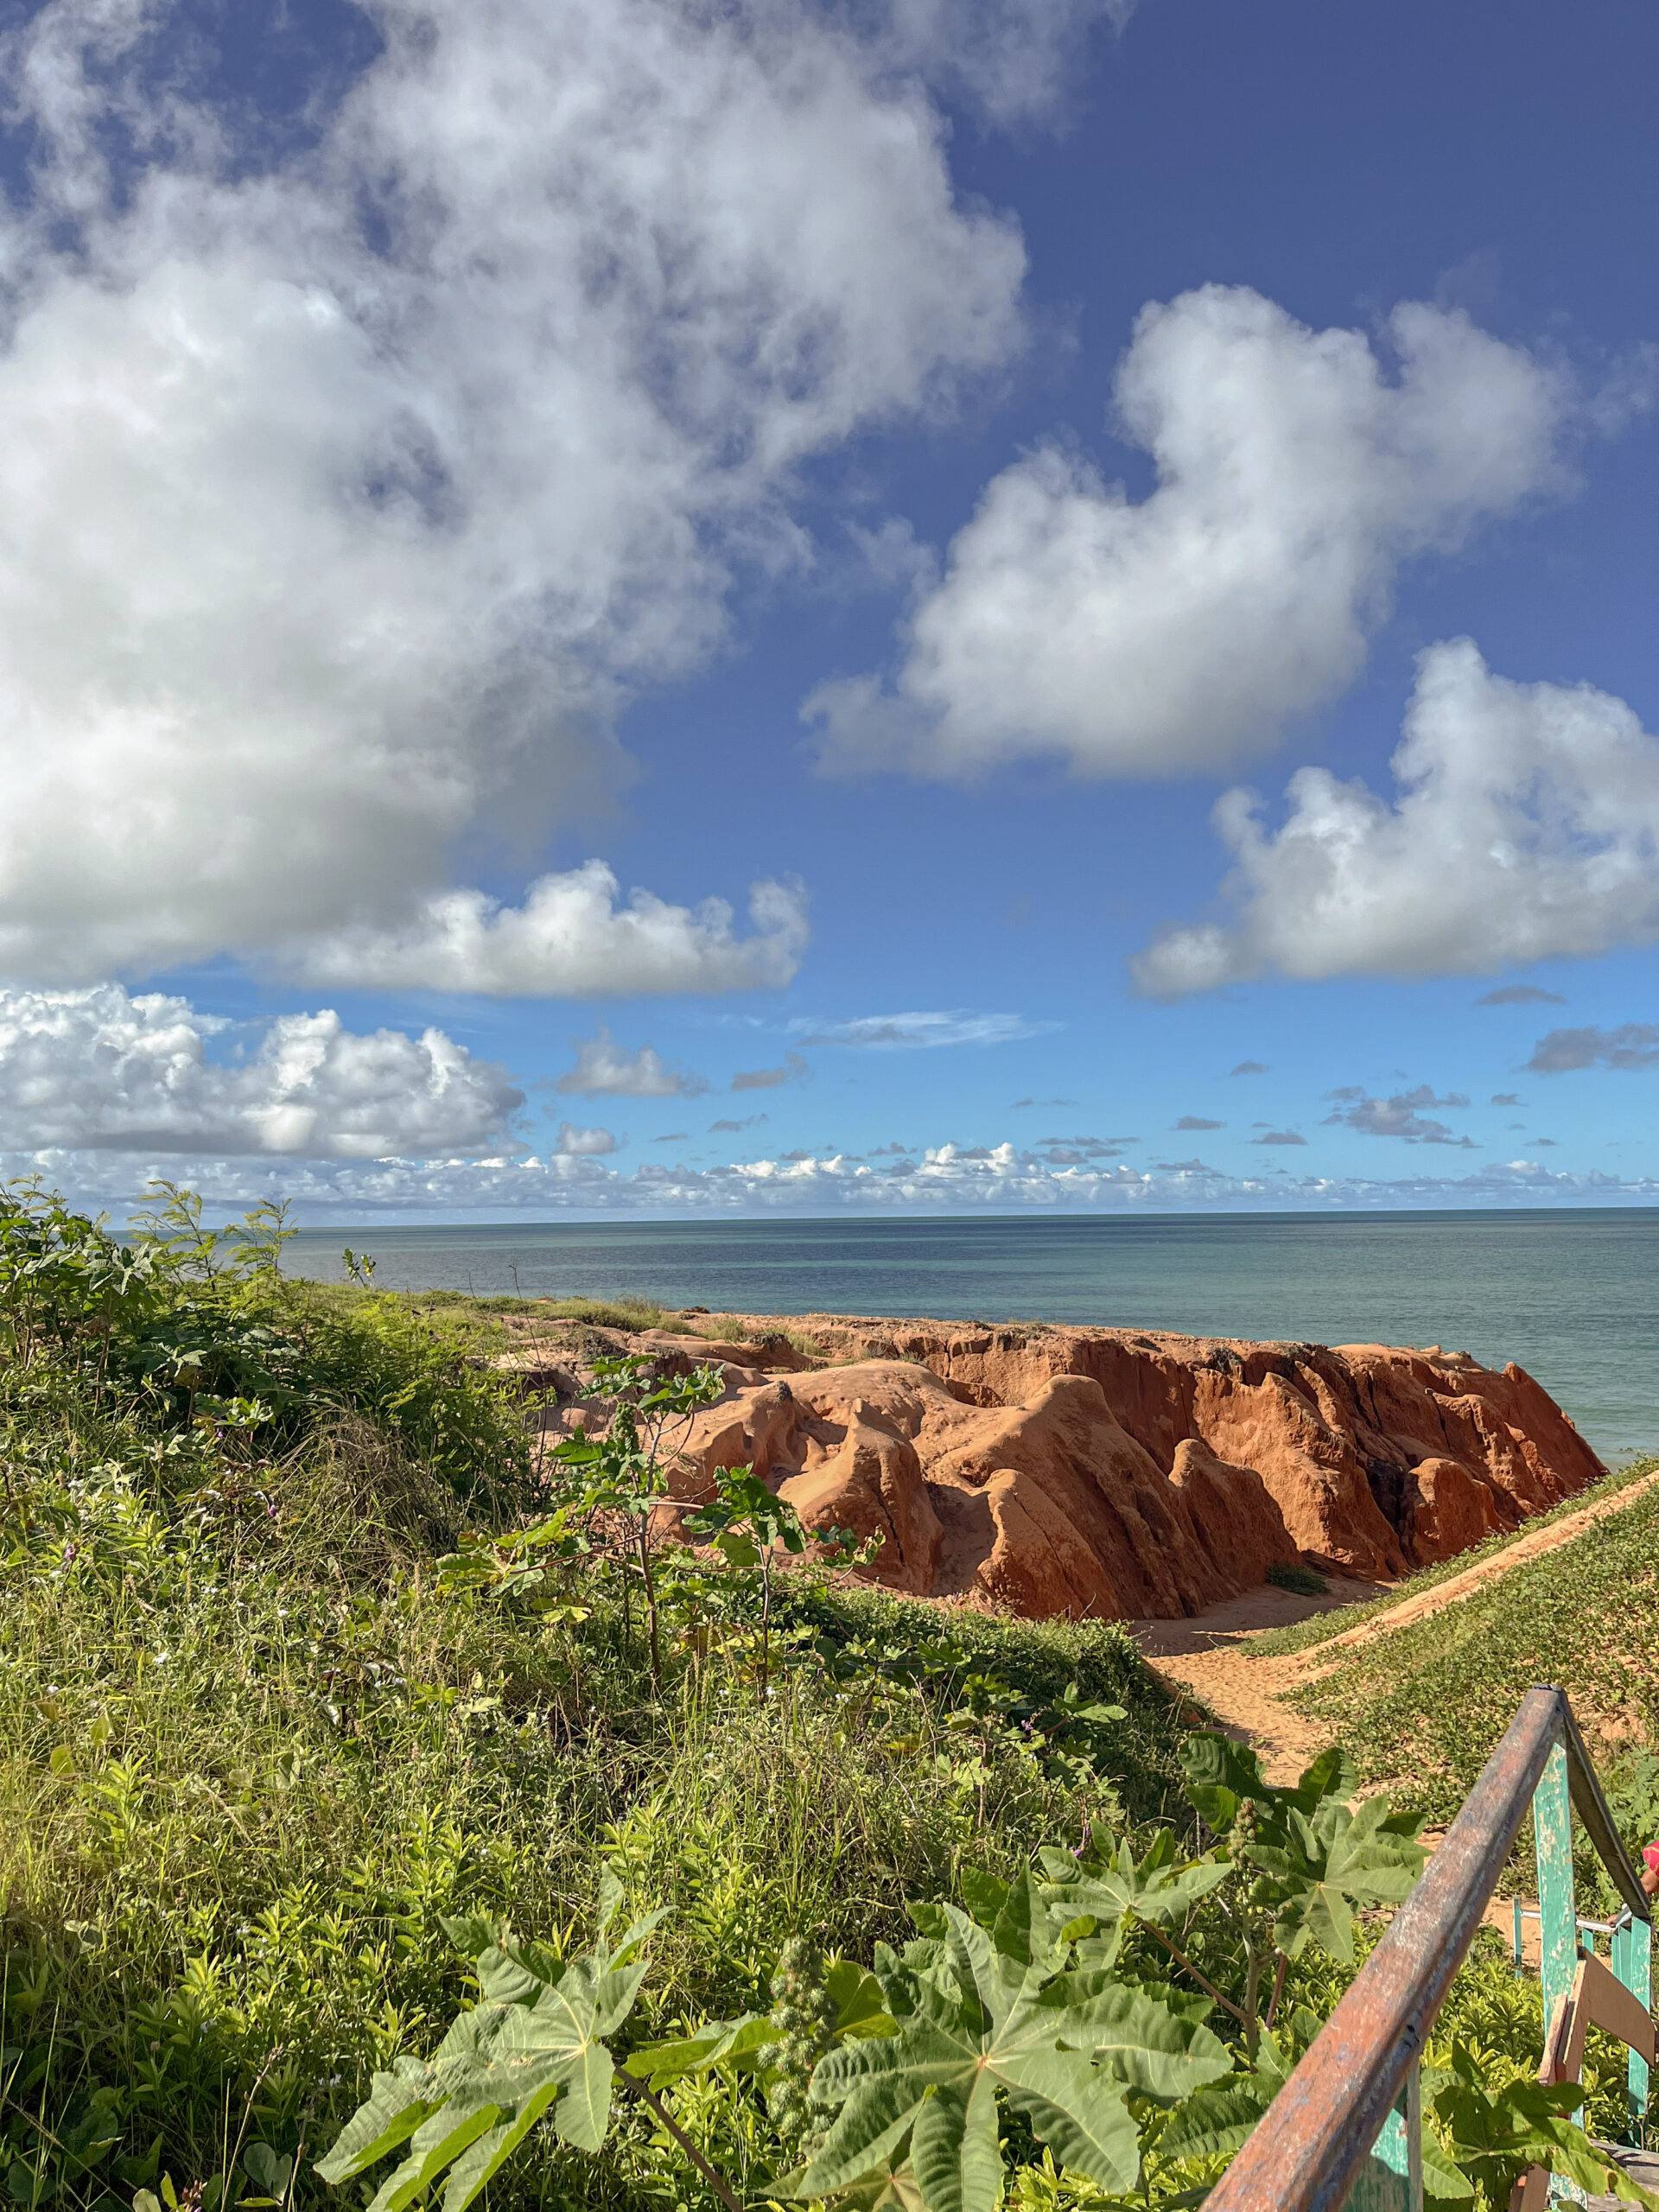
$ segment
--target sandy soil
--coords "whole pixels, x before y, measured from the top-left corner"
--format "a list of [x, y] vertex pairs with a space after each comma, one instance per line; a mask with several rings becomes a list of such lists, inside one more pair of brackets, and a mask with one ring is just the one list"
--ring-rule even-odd
[[1218, 1719], [1230, 1736], [1257, 1746], [1268, 1779], [1280, 1783], [1293, 1782], [1331, 1738], [1328, 1731], [1279, 1703], [1281, 1696], [1317, 1671], [1311, 1664], [1327, 1646], [1276, 1658], [1253, 1658], [1248, 1648], [1253, 1636], [1384, 1594], [1385, 1586], [1358, 1579], [1331, 1576], [1329, 1594], [1313, 1599], [1270, 1586], [1229, 1600], [1187, 1620], [1137, 1620], [1130, 1630], [1143, 1654], [1160, 1675], [1193, 1693]]
[[[1156, 1670], [1202, 1700], [1234, 1739], [1255, 1745], [1270, 1782], [1290, 1783], [1332, 1739], [1328, 1730], [1282, 1704], [1287, 1693], [1328, 1671], [1345, 1650], [1455, 1605], [1484, 1584], [1572, 1541], [1588, 1526], [1622, 1509], [1659, 1482], [1657, 1471], [1610, 1497], [1522, 1537], [1509, 1548], [1402, 1605], [1306, 1651], [1274, 1657], [1253, 1657], [1249, 1648], [1253, 1636], [1385, 1593], [1383, 1586], [1332, 1575], [1328, 1596], [1306, 1599], [1269, 1586], [1182, 1621], [1144, 1620], [1129, 1624], [1139, 1647]], [[1483, 1918], [1509, 1942], [1513, 1933], [1512, 1901], [1494, 1897]], [[1538, 1961], [1538, 1923], [1523, 1922], [1523, 1961], [1535, 1970]], [[1423, 1840], [1433, 1848], [1439, 1834], [1426, 1834]]]
[[1659, 1482], [1656, 1471], [1613, 1495], [1522, 1536], [1506, 1548], [1398, 1606], [1305, 1651], [1276, 1657], [1254, 1657], [1249, 1648], [1255, 1635], [1384, 1594], [1386, 1586], [1332, 1575], [1328, 1596], [1306, 1599], [1271, 1586], [1245, 1594], [1185, 1620], [1140, 1620], [1130, 1626], [1143, 1654], [1162, 1675], [1199, 1697], [1235, 1738], [1257, 1745], [1270, 1780], [1290, 1782], [1331, 1739], [1328, 1730], [1290, 1710], [1281, 1701], [1288, 1692], [1328, 1671], [1346, 1650], [1453, 1605], [1496, 1578], [1566, 1544], [1594, 1522], [1620, 1510]]

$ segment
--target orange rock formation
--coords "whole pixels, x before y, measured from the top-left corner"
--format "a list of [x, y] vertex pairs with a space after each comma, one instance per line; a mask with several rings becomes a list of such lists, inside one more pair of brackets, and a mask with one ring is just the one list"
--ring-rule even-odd
[[[727, 1395], [694, 1424], [673, 1489], [686, 1501], [704, 1493], [713, 1468], [752, 1463], [817, 1530], [839, 1527], [884, 1540], [870, 1571], [887, 1586], [922, 1595], [978, 1594], [1030, 1617], [1182, 1617], [1262, 1582], [1270, 1565], [1310, 1559], [1379, 1578], [1446, 1558], [1575, 1492], [1605, 1471], [1551, 1397], [1517, 1365], [1491, 1371], [1466, 1355], [1365, 1345], [1255, 1344], [1117, 1330], [889, 1321], [817, 1315], [790, 1319], [836, 1363], [815, 1368], [780, 1337], [723, 1344], [650, 1333], [630, 1342], [677, 1364], [712, 1358], [722, 1364]], [[574, 1376], [551, 1367], [541, 1377], [563, 1403], [547, 1425], [572, 1426]]]

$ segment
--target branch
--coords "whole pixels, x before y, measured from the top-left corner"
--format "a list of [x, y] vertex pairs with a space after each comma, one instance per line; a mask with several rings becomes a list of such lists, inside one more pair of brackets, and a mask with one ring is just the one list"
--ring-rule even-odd
[[1273, 1989], [1265, 2024], [1269, 2032], [1273, 2029], [1284, 1985], [1288, 1961], [1287, 1955], [1281, 1950], [1279, 1954]]
[[1212, 1999], [1243, 2025], [1249, 2024], [1245, 2012], [1221, 1993], [1167, 1936], [1152, 1923], [1143, 1920], [1141, 1924], [1166, 1949], [1182, 1967]]
[[744, 2212], [744, 2207], [726, 2181], [690, 2140], [668, 2111], [659, 2097], [645, 2084], [622, 2070], [619, 2069], [614, 2079], [632, 2094], [643, 2101], [731, 2212]]

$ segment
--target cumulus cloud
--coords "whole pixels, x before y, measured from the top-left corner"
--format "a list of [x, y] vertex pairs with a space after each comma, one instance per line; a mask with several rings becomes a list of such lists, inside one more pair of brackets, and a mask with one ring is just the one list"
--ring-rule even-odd
[[741, 1119], [722, 1118], [709, 1125], [709, 1134], [723, 1133], [740, 1133], [750, 1128], [767, 1122], [770, 1116], [763, 1111]]
[[1274, 971], [1300, 980], [1355, 973], [1404, 976], [1471, 973], [1549, 957], [1595, 954], [1659, 936], [1659, 746], [1624, 702], [1586, 684], [1520, 683], [1493, 674], [1466, 638], [1431, 646], [1419, 656], [1416, 684], [1391, 766], [1398, 791], [1392, 804], [1319, 767], [1302, 768], [1289, 781], [1287, 819], [1276, 833], [1262, 825], [1257, 795], [1240, 788], [1223, 795], [1214, 822], [1236, 864], [1223, 890], [1230, 920], [1170, 927], [1130, 963], [1142, 990], [1169, 998]]
[[1504, 1094], [1493, 1094], [1491, 1097], [1489, 1103], [1491, 1106], [1516, 1107], [1524, 1103], [1517, 1094], [1508, 1093]]
[[1471, 1102], [1465, 1095], [1450, 1093], [1437, 1096], [1431, 1085], [1421, 1084], [1408, 1091], [1382, 1097], [1368, 1096], [1361, 1086], [1344, 1086], [1327, 1094], [1338, 1104], [1325, 1124], [1344, 1126], [1372, 1135], [1472, 1148], [1471, 1139], [1456, 1136], [1447, 1124], [1424, 1115], [1422, 1109], [1465, 1109]]
[[385, 988], [427, 988], [499, 995], [609, 995], [675, 992], [717, 993], [787, 983], [797, 971], [808, 933], [800, 888], [766, 880], [752, 887], [750, 935], [735, 933], [730, 905], [713, 898], [693, 908], [673, 906], [639, 888], [620, 907], [618, 879], [605, 863], [593, 860], [577, 869], [538, 879], [518, 907], [505, 906], [474, 889], [435, 896], [404, 924], [385, 929], [359, 923], [319, 937], [301, 938], [277, 953], [278, 963], [302, 981]]
[[[613, 721], [630, 692], [695, 670], [721, 642], [734, 563], [774, 569], [807, 556], [791, 506], [802, 464], [898, 416], [933, 416], [1018, 347], [1024, 251], [1014, 224], [956, 198], [940, 116], [918, 72], [895, 59], [896, 0], [858, 25], [803, 0], [703, 9], [652, 0], [379, 0], [379, 50], [304, 132], [260, 134], [217, 73], [200, 11], [179, 0], [48, 0], [0, 42], [0, 91], [33, 149], [31, 198], [0, 209], [6, 312], [0, 338], [0, 968], [67, 982], [227, 953], [285, 960], [295, 973], [507, 990], [565, 988], [560, 930], [569, 881], [503, 909], [453, 886], [451, 854], [497, 838], [518, 855], [617, 780]], [[576, 961], [575, 979], [658, 951], [673, 977], [708, 957], [709, 988], [778, 978], [799, 937], [773, 891], [756, 947], [733, 951], [716, 914], [654, 928], [673, 908], [610, 918]]]
[[968, 98], [1000, 124], [1044, 119], [1062, 105], [1087, 31], [1102, 21], [1121, 33], [1133, 12], [1136, 0], [897, 0], [887, 5], [861, 11], [880, 23], [880, 33], [896, 67], [921, 69], [955, 96]]
[[1296, 1131], [1268, 1129], [1262, 1135], [1251, 1140], [1254, 1144], [1272, 1147], [1302, 1146], [1308, 1141]]
[[732, 1091], [771, 1089], [789, 1083], [808, 1080], [810, 1075], [810, 1065], [800, 1053], [790, 1052], [781, 1065], [734, 1073], [729, 1086]]
[[1659, 1067], [1659, 1025], [1629, 1023], [1611, 1030], [1594, 1027], [1553, 1030], [1538, 1041], [1527, 1065], [1529, 1071], [1552, 1074], [1599, 1066], [1629, 1071]]
[[690, 1096], [703, 1094], [709, 1087], [705, 1077], [667, 1062], [648, 1044], [632, 1052], [614, 1040], [607, 1027], [601, 1023], [591, 1039], [572, 1040], [577, 1054], [574, 1066], [559, 1077], [555, 1089], [561, 1094], [585, 1096], [612, 1096], [637, 1097]]
[[1497, 1007], [1541, 1003], [1565, 1004], [1565, 1000], [1561, 995], [1535, 985], [1520, 983], [1493, 989], [1479, 995], [1473, 1003], [1478, 1007]]
[[1268, 1065], [1255, 1060], [1246, 1059], [1237, 1064], [1229, 1071], [1232, 1077], [1244, 1077], [1265, 1074], [1270, 1071]]
[[10, 1148], [56, 1147], [364, 1158], [471, 1149], [504, 1139], [524, 1097], [501, 1067], [478, 1059], [433, 1027], [417, 1039], [393, 1029], [354, 1034], [333, 1011], [283, 1015], [264, 1024], [238, 1024], [201, 1014], [180, 997], [137, 995], [112, 984], [73, 991], [0, 990], [0, 1146]]
[[609, 1154], [618, 1150], [618, 1140], [611, 1131], [601, 1127], [582, 1128], [563, 1120], [559, 1123], [554, 1151], [556, 1154], [568, 1157], [595, 1157]]
[[1225, 1127], [1224, 1122], [1188, 1115], [1181, 1116], [1173, 1127], [1178, 1131], [1212, 1131]]
[[1395, 308], [1376, 346], [1357, 330], [1312, 330], [1251, 289], [1211, 285], [1142, 310], [1114, 386], [1121, 435], [1153, 455], [1158, 484], [1138, 503], [1076, 453], [1052, 447], [1025, 457], [995, 478], [950, 549], [943, 576], [911, 612], [896, 690], [871, 677], [836, 679], [815, 691], [803, 712], [823, 727], [824, 765], [846, 769], [899, 766], [934, 776], [967, 776], [1020, 756], [1057, 756], [1080, 775], [1161, 776], [1225, 768], [1275, 743], [1287, 721], [1327, 703], [1352, 683], [1407, 559], [1462, 544], [1479, 524], [1566, 481], [1560, 449], [1575, 408], [1569, 380], [1527, 351], [1484, 334], [1462, 312], [1410, 302]]
[[866, 1016], [822, 1025], [802, 1020], [792, 1025], [800, 1033], [800, 1042], [806, 1046], [841, 1046], [878, 1050], [926, 1049], [963, 1045], [982, 1046], [1024, 1039], [1054, 1031], [1062, 1025], [1048, 1020], [1033, 1020], [1014, 1014], [958, 1010]]

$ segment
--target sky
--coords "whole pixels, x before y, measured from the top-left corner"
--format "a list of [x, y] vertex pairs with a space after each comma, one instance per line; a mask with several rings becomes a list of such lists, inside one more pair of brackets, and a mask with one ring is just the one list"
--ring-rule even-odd
[[1659, 177], [1649, 114], [1659, 18], [1646, 4], [1192, 0], [47, 0], [0, 28], [0, 1166], [121, 1212], [159, 1174], [231, 1209], [276, 1194], [316, 1220], [1655, 1203], [1659, 1055], [1659, 639], [1653, 619], [1659, 454]]

